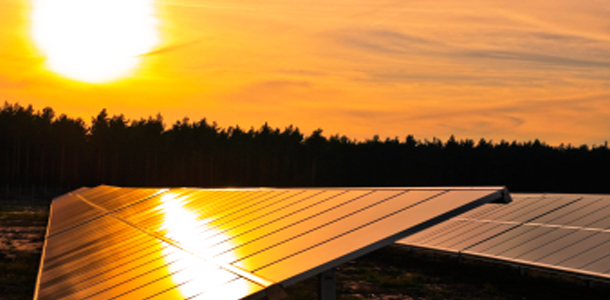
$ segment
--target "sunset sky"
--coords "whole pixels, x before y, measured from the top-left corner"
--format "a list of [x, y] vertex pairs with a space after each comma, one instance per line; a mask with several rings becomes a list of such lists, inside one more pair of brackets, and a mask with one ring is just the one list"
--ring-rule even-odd
[[[453, 133], [458, 139], [529, 140], [538, 138], [551, 144], [601, 144], [610, 139], [610, 7], [605, 0], [496, 1], [488, 0], [385, 1], [381, 0], [266, 0], [262, 1], [208, 0], [0, 0], [0, 101], [33, 105], [36, 110], [49, 106], [72, 117], [81, 117], [88, 122], [105, 107], [111, 115], [123, 113], [132, 120], [162, 113], [168, 126], [185, 116], [195, 121], [205, 117], [223, 127], [259, 128], [264, 122], [281, 129], [293, 123], [307, 134], [317, 128], [323, 128], [325, 135], [342, 134], [361, 140], [374, 136], [403, 138], [411, 133], [418, 139], [447, 138]], [[102, 78], [101, 69], [108, 70], [113, 80]]]

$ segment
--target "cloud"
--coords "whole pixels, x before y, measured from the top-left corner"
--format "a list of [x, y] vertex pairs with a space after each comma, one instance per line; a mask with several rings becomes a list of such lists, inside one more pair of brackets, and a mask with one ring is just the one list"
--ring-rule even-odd
[[175, 44], [155, 49], [155, 50], [139, 55], [142, 56], [149, 56], [163, 54], [172, 52], [184, 49], [185, 48], [193, 46], [201, 42], [201, 40], [195, 40], [197, 41], [186, 42], [188, 43]]
[[442, 44], [436, 41], [424, 38], [419, 36], [402, 33], [397, 31], [374, 29], [349, 29], [351, 30], [337, 31], [331, 34], [331, 37], [346, 47], [363, 51], [385, 54], [397, 54], [409, 52], [413, 52], [413, 49], [420, 49], [423, 47], [430, 48], [433, 46], [441, 46]]
[[553, 67], [562, 68], [566, 67], [577, 68], [599, 68], [606, 69], [610, 68], [610, 61], [591, 60], [574, 58], [544, 54], [540, 53], [503, 50], [474, 50], [470, 51], [458, 52], [454, 55], [464, 58], [472, 58], [476, 59], [480, 58], [507, 61], [518, 61], [526, 63], [534, 63], [548, 67]]

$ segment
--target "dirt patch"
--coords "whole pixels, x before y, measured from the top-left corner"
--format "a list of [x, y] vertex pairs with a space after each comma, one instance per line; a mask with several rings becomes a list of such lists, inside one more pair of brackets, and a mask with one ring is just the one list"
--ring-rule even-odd
[[39, 262], [45, 234], [48, 215], [48, 206], [35, 206], [16, 203], [9, 205], [0, 205], [0, 300], [9, 300], [32, 299]]
[[43, 244], [46, 228], [42, 226], [12, 226], [4, 227], [0, 227], [0, 253], [10, 256], [12, 252], [19, 251], [40, 252]]

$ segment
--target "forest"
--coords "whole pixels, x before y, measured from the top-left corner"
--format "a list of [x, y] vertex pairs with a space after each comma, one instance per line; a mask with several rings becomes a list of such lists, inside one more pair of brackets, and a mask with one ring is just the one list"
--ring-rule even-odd
[[144, 187], [295, 187], [328, 186], [470, 186], [505, 185], [513, 192], [543, 192], [610, 193], [606, 170], [610, 169], [610, 150], [607, 144], [595, 146], [549, 145], [538, 140], [521, 142], [457, 139], [453, 136], [444, 142], [437, 138], [422, 141], [407, 133], [403, 138], [381, 139], [377, 135], [366, 141], [357, 141], [341, 135], [324, 136], [322, 128], [306, 135], [297, 127], [273, 128], [265, 123], [259, 128], [221, 127], [205, 118], [198, 121], [184, 119], [166, 127], [162, 115], [136, 120], [128, 120], [123, 114], [111, 115], [104, 109], [88, 123], [79, 118], [72, 118], [64, 114], [57, 116], [52, 107], [36, 110], [31, 106], [5, 102], [0, 112], [0, 181], [7, 188], [37, 186], [60, 187], [66, 190], [101, 184]]

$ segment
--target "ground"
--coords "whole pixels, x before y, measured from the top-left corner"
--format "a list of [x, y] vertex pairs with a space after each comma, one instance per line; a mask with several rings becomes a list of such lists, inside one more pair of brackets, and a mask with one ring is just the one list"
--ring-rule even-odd
[[0, 203], [0, 300], [7, 300], [32, 299], [46, 227], [48, 216], [48, 203]]
[[[596, 281], [592, 288], [581, 278], [535, 270], [528, 270], [523, 277], [515, 267], [473, 259], [466, 259], [459, 264], [455, 256], [396, 245], [392, 245], [345, 264], [337, 268], [339, 300], [442, 300], [470, 300], [489, 299], [496, 300], [606, 299], [610, 292], [610, 284]], [[48, 203], [0, 203], [0, 300], [32, 299], [48, 215]], [[287, 288], [288, 300], [317, 299], [316, 290], [316, 278], [311, 278]]]

